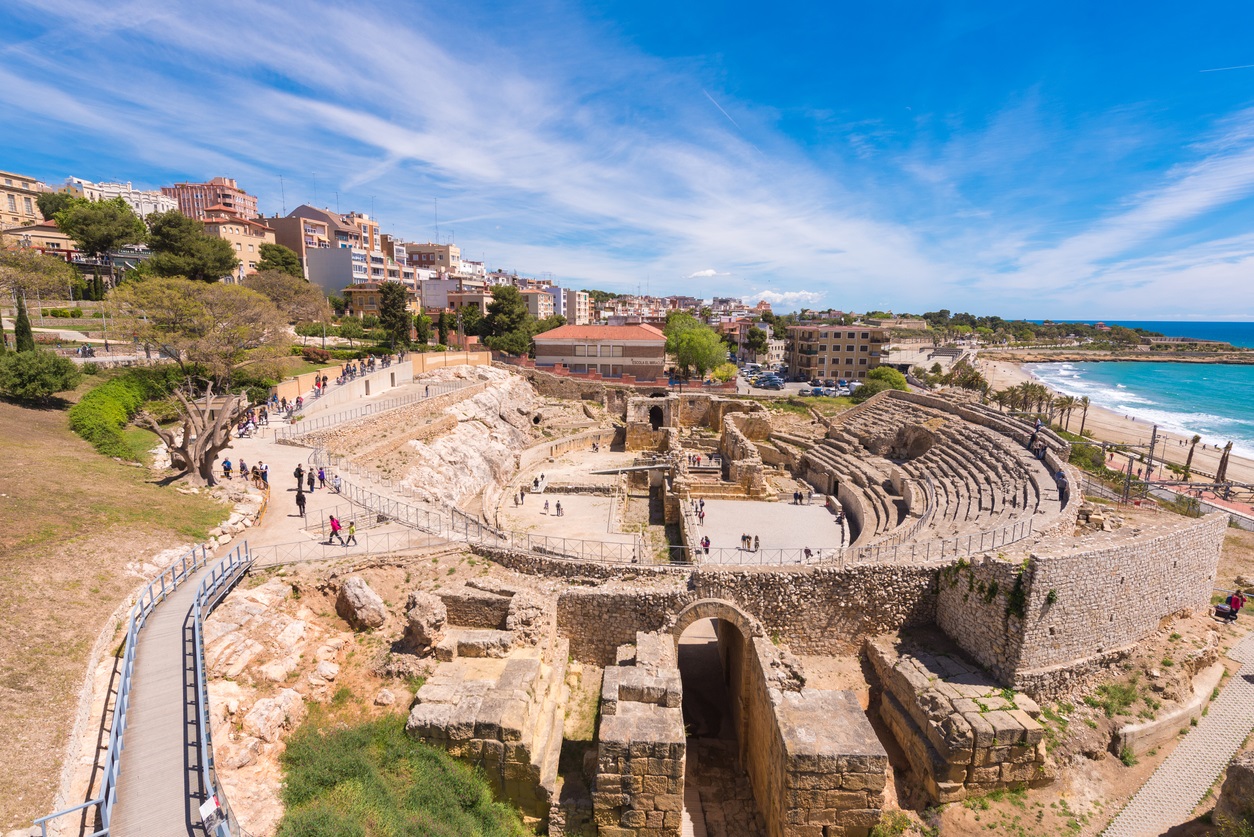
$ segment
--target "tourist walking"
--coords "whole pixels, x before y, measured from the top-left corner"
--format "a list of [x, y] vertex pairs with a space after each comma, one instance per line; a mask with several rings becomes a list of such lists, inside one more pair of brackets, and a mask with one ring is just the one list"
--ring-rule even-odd
[[232, 461], [228, 458], [223, 461], [222, 467], [224, 479], [228, 480], [232, 479]]
[[333, 489], [337, 494], [341, 493], [342, 481], [339, 475], [335, 474], [332, 479], [332, 483]]
[[704, 525], [705, 513], [703, 509], [698, 513], [699, 524], [702, 526]]
[[324, 468], [319, 467], [317, 473], [317, 478], [319, 483], [319, 487], [324, 490], [326, 489], [326, 480]]
[[329, 516], [330, 534], [328, 538], [327, 545], [331, 544], [333, 539], [338, 540], [341, 545], [346, 545], [341, 534], [342, 525], [338, 519], [333, 515]]
[[760, 542], [759, 537], [755, 535], [753, 538], [753, 552], [758, 552], [760, 548]]
[[269, 466], [265, 463], [261, 463], [260, 466], [263, 484], [266, 489], [270, 488], [269, 487], [268, 477], [269, 471]]
[[549, 512], [550, 504], [547, 498], [544, 503], [543, 513], [547, 515]]
[[557, 500], [555, 506], [556, 516], [563, 516], [563, 511], [562, 506], [560, 500]]
[[355, 521], [350, 521], [347, 529], [348, 535], [346, 546], [349, 542], [353, 545], [357, 545], [357, 541], [355, 535]]
[[296, 482], [297, 492], [300, 493], [303, 491], [304, 473], [303, 465], [298, 464], [294, 470], [294, 475]]
[[296, 504], [298, 509], [298, 513], [301, 518], [306, 518], [306, 495], [298, 488], [296, 496]]
[[1237, 591], [1228, 597], [1227, 601], [1229, 608], [1229, 612], [1228, 621], [1232, 622], [1236, 620], [1240, 610], [1246, 602], [1246, 598], [1241, 591]]
[[309, 492], [311, 493], [314, 491], [316, 478], [315, 474], [312, 468], [306, 473], [306, 480]]
[[708, 556], [710, 549], [710, 544], [711, 542], [708, 536], [704, 536], [701, 540], [701, 544], [704, 554]]

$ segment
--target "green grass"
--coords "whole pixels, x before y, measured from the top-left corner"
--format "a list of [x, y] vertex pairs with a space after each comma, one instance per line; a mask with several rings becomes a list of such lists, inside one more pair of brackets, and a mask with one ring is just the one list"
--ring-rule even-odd
[[159, 443], [159, 437], [149, 429], [138, 427], [131, 427], [121, 432], [127, 446], [131, 451], [133, 460], [148, 465], [151, 460], [150, 451]]
[[290, 739], [282, 759], [285, 776], [283, 799], [286, 811], [278, 830], [279, 837], [404, 837], [408, 835], [510, 837], [530, 834], [511, 805], [495, 802], [483, 776], [446, 756], [443, 752], [411, 740], [404, 733], [404, 716], [392, 715], [350, 726], [332, 722], [317, 707]]
[[1085, 697], [1085, 703], [1092, 707], [1102, 709], [1108, 718], [1121, 714], [1126, 714], [1126, 710], [1140, 697], [1137, 687], [1137, 679], [1135, 675], [1131, 682], [1124, 684], [1105, 684], [1099, 687], [1096, 696]]

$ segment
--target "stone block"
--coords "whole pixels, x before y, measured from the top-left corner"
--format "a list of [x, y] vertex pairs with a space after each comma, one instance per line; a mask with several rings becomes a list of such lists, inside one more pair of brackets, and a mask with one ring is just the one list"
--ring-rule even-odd
[[642, 811], [630, 810], [624, 812], [620, 819], [620, 824], [626, 828], [640, 828], [646, 826], [646, 814]]
[[985, 713], [984, 717], [994, 729], [994, 743], [1000, 745], [1016, 744], [1023, 740], [1025, 731], [1018, 718], [1010, 712], [999, 710]]
[[886, 774], [881, 773], [847, 773], [842, 776], [841, 789], [881, 791], [886, 787]]
[[823, 804], [821, 807], [826, 809], [841, 810], [865, 808], [867, 795], [863, 790], [834, 790], [823, 792], [822, 800]]

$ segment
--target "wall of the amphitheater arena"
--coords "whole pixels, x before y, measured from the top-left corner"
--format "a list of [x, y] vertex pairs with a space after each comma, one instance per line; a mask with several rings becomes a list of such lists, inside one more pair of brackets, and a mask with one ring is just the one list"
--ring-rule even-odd
[[[938, 626], [1002, 682], [1044, 699], [1064, 692], [1081, 679], [1122, 658], [1135, 644], [1157, 631], [1163, 617], [1208, 608], [1227, 523], [1225, 515], [1217, 514], [1186, 522], [1171, 531], [1105, 547], [1047, 556], [1033, 555], [1026, 569], [1004, 561], [989, 560], [972, 566], [942, 570], [936, 610]], [[1021, 569], [1023, 619], [1011, 613], [1008, 605]], [[986, 592], [994, 581], [998, 584], [995, 597]]]
[[[935, 619], [935, 567], [866, 566], [842, 569], [814, 567], [802, 569], [764, 568], [732, 571], [702, 568], [692, 571], [685, 586], [678, 578], [674, 589], [628, 591], [582, 588], [566, 590], [558, 598], [558, 630], [571, 641], [571, 653], [577, 660], [602, 665], [613, 664], [616, 646], [633, 641], [637, 631], [654, 631], [687, 604], [700, 599], [721, 599], [733, 603], [760, 621], [766, 633], [797, 654], [855, 654], [867, 636], [930, 624]], [[619, 568], [624, 575], [636, 572], [633, 568]]]

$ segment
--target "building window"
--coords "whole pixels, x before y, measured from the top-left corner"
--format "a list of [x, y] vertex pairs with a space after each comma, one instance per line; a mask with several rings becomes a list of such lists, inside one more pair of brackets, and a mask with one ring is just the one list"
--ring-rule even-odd
[[586, 356], [587, 352], [587, 347], [583, 345], [574, 345], [574, 355], [578, 357], [582, 357]]
[[28, 197], [24, 197], [24, 203], [25, 213], [28, 215], [33, 215], [33, 208], [32, 199]]
[[865, 358], [861, 358], [860, 360], [859, 358], [859, 365], [862, 366], [867, 366], [869, 361]]
[[861, 338], [865, 340], [870, 338], [870, 336], [868, 332], [864, 332], [861, 334]]
[[617, 346], [612, 346], [612, 357], [623, 357], [623, 346], [615, 345]]

